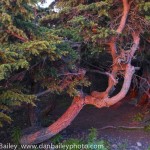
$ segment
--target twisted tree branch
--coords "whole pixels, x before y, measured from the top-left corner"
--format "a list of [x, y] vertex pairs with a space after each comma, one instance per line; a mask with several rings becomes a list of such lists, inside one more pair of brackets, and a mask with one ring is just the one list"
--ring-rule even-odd
[[[123, 72], [125, 73], [123, 85], [120, 92], [116, 95], [110, 98], [109, 99], [108, 93], [110, 90], [114, 85], [114, 79], [116, 79], [116, 75], [120, 68], [119, 64], [115, 64], [113, 67], [111, 75], [109, 78], [109, 83], [108, 87], [105, 92], [100, 92], [102, 93], [97, 92], [90, 94], [92, 95], [84, 96], [84, 97], [80, 95], [74, 98], [73, 102], [66, 112], [54, 123], [48, 127], [36, 132], [35, 133], [23, 136], [20, 141], [21, 144], [37, 144], [42, 142], [52, 137], [64, 129], [70, 124], [80, 111], [83, 107], [85, 105], [93, 105], [99, 108], [106, 107], [113, 105], [118, 102], [123, 98], [124, 98], [128, 91], [130, 87], [132, 78], [136, 68], [131, 65], [131, 61], [130, 61], [126, 64], [124, 64]], [[127, 0], [122, 0], [124, 9], [123, 11], [123, 15], [119, 26], [117, 30], [118, 35], [116, 37], [112, 37], [110, 44], [111, 53], [113, 58], [113, 63], [117, 57], [116, 52], [116, 42], [118, 37], [122, 32], [125, 26], [130, 7], [130, 6]], [[139, 34], [135, 33], [132, 34], [134, 42], [134, 43], [131, 49], [130, 48], [131, 56], [131, 60], [138, 47], [140, 39]]]

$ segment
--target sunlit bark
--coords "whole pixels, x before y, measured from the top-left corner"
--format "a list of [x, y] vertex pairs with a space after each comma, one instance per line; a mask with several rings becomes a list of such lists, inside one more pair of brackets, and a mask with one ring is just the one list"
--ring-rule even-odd
[[116, 43], [118, 39], [120, 34], [122, 33], [124, 28], [125, 28], [125, 26], [129, 12], [130, 6], [128, 2], [128, 0], [124, 0], [122, 1], [123, 3], [123, 13], [119, 26], [116, 31], [117, 33], [117, 35], [111, 38], [111, 40], [109, 44], [110, 48], [110, 50], [113, 60], [112, 72], [111, 73], [112, 77], [110, 77], [109, 76], [108, 83], [108, 87], [105, 92], [106, 92], [105, 98], [106, 97], [110, 96], [109, 95], [109, 93], [113, 87], [118, 83], [116, 81], [115, 83], [112, 79], [113, 76], [114, 80], [115, 79], [117, 75], [118, 70], [119, 72], [119, 67], [116, 65], [118, 65], [116, 61], [118, 60], [116, 60], [117, 58], [117, 48]]
[[115, 96], [111, 98], [102, 99], [96, 98], [92, 96], [80, 97], [75, 97], [73, 102], [72, 104], [64, 114], [54, 123], [50, 126], [34, 133], [32, 134], [26, 135], [22, 137], [20, 143], [23, 144], [37, 144], [42, 142], [52, 137], [64, 129], [69, 125], [71, 124], [71, 123], [78, 114], [85, 104], [86, 105], [93, 105], [99, 108], [106, 107], [108, 107], [116, 103], [122, 99], [125, 96], [129, 89], [130, 88], [131, 80], [135, 70], [134, 67], [129, 64], [130, 65], [127, 65], [124, 82], [123, 86], [120, 92]]
[[[139, 33], [135, 32], [132, 34], [133, 38], [133, 45], [130, 50], [130, 57], [128, 62], [124, 64], [120, 64], [123, 66], [122, 67], [121, 69], [119, 62], [118, 64], [118, 54], [115, 52], [117, 51], [116, 44], [118, 36], [120, 35], [125, 27], [127, 19], [128, 14], [130, 9], [130, 5], [127, 0], [122, 0], [123, 6], [123, 14], [118, 29], [116, 30], [117, 34], [117, 35], [112, 37], [110, 43], [109, 43], [113, 60], [113, 65], [111, 75], [110, 74], [109, 79], [108, 88], [103, 92], [99, 92], [95, 91], [90, 94], [92, 95], [75, 97], [73, 102], [72, 104], [64, 114], [54, 123], [48, 127], [41, 130], [32, 134], [26, 135], [22, 137], [20, 143], [23, 144], [37, 144], [42, 142], [52, 137], [64, 129], [69, 125], [70, 125], [73, 120], [77, 115], [83, 107], [85, 105], [93, 105], [99, 108], [106, 107], [113, 105], [118, 102], [125, 97], [130, 87], [132, 78], [136, 68], [131, 65], [131, 60], [135, 53], [139, 45], [140, 40], [139, 35]], [[114, 85], [117, 84], [116, 76], [118, 71], [120, 71], [121, 70], [124, 74], [124, 80], [123, 85], [119, 93], [116, 95], [110, 98], [109, 96], [109, 92]]]
[[23, 144], [37, 144], [42, 142], [52, 137], [58, 133], [71, 124], [71, 123], [78, 114], [83, 107], [84, 105], [84, 101], [83, 101], [77, 97], [78, 98], [74, 98], [74, 100], [72, 104], [64, 114], [54, 123], [50, 126], [46, 128], [42, 129], [41, 130], [36, 132], [32, 134], [26, 135], [22, 137], [20, 143]]

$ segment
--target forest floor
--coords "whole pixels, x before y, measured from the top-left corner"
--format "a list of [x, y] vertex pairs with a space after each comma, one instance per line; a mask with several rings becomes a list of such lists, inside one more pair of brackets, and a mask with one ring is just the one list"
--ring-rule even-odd
[[[68, 128], [62, 132], [63, 136], [66, 136], [70, 138], [75, 138], [79, 139], [81, 137], [87, 136], [88, 132], [88, 130], [92, 128], [96, 128], [98, 132], [98, 138], [104, 140], [108, 141], [111, 145], [111, 149], [114, 150], [148, 150], [149, 147], [150, 149], [150, 131], [147, 131], [143, 129], [138, 129], [138, 127], [143, 127], [146, 125], [146, 121], [150, 121], [150, 114], [147, 114], [143, 117], [141, 112], [145, 112], [146, 111], [141, 111], [141, 108], [135, 106], [125, 102], [120, 105], [122, 106], [117, 107], [117, 104], [115, 107], [98, 109], [92, 106], [86, 106], [83, 109]], [[52, 115], [55, 119], [56, 114], [60, 113], [60, 109], [58, 110], [56, 109], [52, 114]], [[133, 130], [132, 127], [136, 127]], [[124, 128], [119, 128], [119, 127], [123, 127]]]
[[[99, 138], [102, 139], [106, 140], [110, 142], [112, 146], [113, 147], [111, 148], [116, 150], [120, 148], [120, 149], [141, 150], [148, 150], [148, 146], [150, 146], [150, 132], [144, 131], [144, 129], [128, 129], [128, 127], [135, 127], [142, 126], [141, 123], [136, 122], [135, 120], [138, 116], [139, 109], [130, 105], [126, 104], [123, 105], [117, 108], [110, 108], [99, 109], [92, 107], [87, 107], [83, 109], [79, 115], [74, 121], [70, 127], [65, 130], [75, 131], [77, 133], [86, 132], [86, 130], [92, 127], [97, 129], [99, 133]], [[111, 128], [102, 129], [100, 128], [107, 127], [109, 126], [116, 127], [123, 126], [127, 127], [127, 129], [123, 129], [115, 128], [117, 129]]]
[[[115, 107], [98, 109], [92, 106], [85, 106], [83, 109], [71, 124], [71, 125], [64, 130], [60, 133], [63, 137], [65, 139], [71, 138], [75, 138], [79, 139], [87, 136], [90, 128], [96, 128], [98, 132], [98, 139], [108, 141], [110, 144], [111, 150], [148, 150], [148, 149], [150, 145], [150, 131], [146, 131], [143, 129], [139, 129], [136, 127], [143, 127], [147, 124], [145, 122], [150, 120], [148, 113], [144, 119], [145, 121], [144, 123], [141, 114], [141, 108], [137, 107], [126, 102], [123, 102], [120, 107]], [[4, 126], [0, 131], [0, 142], [3, 143], [11, 142], [11, 137], [12, 131], [15, 127], [19, 127], [22, 129], [29, 127], [28, 117], [27, 115], [27, 111], [19, 110], [13, 115], [17, 116], [12, 124]], [[61, 106], [58, 105], [48, 116], [47, 120], [43, 120], [44, 124], [49, 125], [47, 124], [51, 123], [59, 118], [61, 114], [63, 114], [67, 107], [69, 106], [70, 102], [66, 103], [61, 103], [60, 100]], [[135, 127], [135, 129], [130, 129], [131, 127]], [[123, 128], [119, 128], [120, 126], [125, 127]], [[62, 98], [61, 95], [60, 98]]]

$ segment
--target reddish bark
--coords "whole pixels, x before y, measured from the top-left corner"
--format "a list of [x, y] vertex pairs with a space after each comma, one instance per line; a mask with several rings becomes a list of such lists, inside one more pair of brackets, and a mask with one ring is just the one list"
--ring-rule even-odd
[[[123, 2], [123, 15], [119, 26], [117, 30], [118, 35], [116, 37], [112, 37], [110, 43], [109, 43], [113, 60], [112, 74], [109, 77], [109, 83], [108, 87], [105, 92], [92, 92], [92, 94], [84, 97], [75, 97], [73, 102], [72, 104], [65, 113], [62, 117], [61, 117], [54, 123], [48, 127], [32, 134], [26, 135], [22, 137], [20, 143], [23, 144], [37, 144], [42, 142], [52, 137], [64, 129], [70, 124], [80, 111], [83, 107], [85, 105], [89, 105], [87, 104], [93, 105], [99, 108], [112, 106], [124, 98], [128, 91], [130, 87], [132, 78], [135, 71], [135, 68], [130, 64], [132, 58], [138, 47], [140, 38], [139, 37], [139, 33], [134, 33], [132, 34], [134, 42], [133, 46], [130, 50], [130, 58], [128, 62], [124, 64], [122, 63], [120, 68], [120, 64], [118, 62], [118, 57], [116, 51], [116, 42], [118, 37], [122, 32], [125, 26], [130, 7], [130, 5], [127, 0], [122, 0]], [[108, 94], [111, 89], [116, 83], [115, 81], [114, 83], [114, 78], [116, 81], [116, 76], [118, 71], [120, 71], [121, 70], [124, 74], [124, 82], [120, 92], [116, 95], [110, 98]]]
[[21, 35], [19, 35], [8, 30], [6, 30], [6, 32], [19, 39], [23, 42], [28, 42], [28, 39], [25, 38], [20, 36]]
[[65, 128], [70, 125], [73, 120], [78, 114], [84, 105], [82, 100], [81, 102], [79, 98], [75, 98], [72, 104], [64, 114], [54, 123], [50, 126], [32, 134], [26, 135], [22, 137], [20, 143], [23, 144], [35, 144], [40, 143], [52, 137], [61, 131]]
[[86, 96], [85, 99], [85, 104], [89, 104], [94, 105], [99, 108], [104, 107], [108, 107], [115, 104], [116, 103], [120, 101], [120, 100], [124, 98], [128, 91], [130, 87], [131, 83], [132, 77], [135, 71], [134, 67], [129, 64], [126, 67], [126, 69], [124, 81], [121, 91], [116, 95], [111, 98], [108, 97], [100, 99], [98, 98], [98, 94], [99, 96], [104, 93], [100, 92], [99, 91], [99, 95], [97, 91], [96, 95], [97, 94], [94, 98], [94, 95], [90, 96]]
[[124, 8], [123, 12], [123, 16], [122, 16], [120, 24], [117, 30], [117, 33], [120, 34], [121, 34], [125, 26], [128, 14], [129, 13], [130, 5], [128, 2], [128, 0], [122, 0], [123, 2], [123, 10]]
[[145, 92], [141, 97], [139, 102], [138, 105], [140, 106], [144, 106], [148, 104], [149, 103], [148, 98], [148, 96]]
[[64, 129], [69, 125], [71, 124], [71, 123], [78, 114], [83, 107], [83, 106], [88, 104], [93, 105], [99, 108], [106, 107], [108, 107], [116, 103], [122, 99], [125, 96], [129, 89], [131, 82], [132, 76], [134, 73], [134, 67], [130, 65], [127, 65], [127, 67], [124, 82], [122, 89], [117, 95], [111, 98], [108, 98], [100, 99], [96, 97], [91, 96], [81, 97], [75, 97], [73, 102], [72, 104], [64, 114], [54, 123], [48, 127], [36, 132], [32, 134], [26, 135], [22, 137], [20, 143], [23, 144], [37, 144], [42, 142], [52, 137]]
[[138, 93], [137, 89], [131, 89], [129, 95], [128, 99], [132, 99], [137, 97]]
[[117, 74], [117, 73], [120, 69], [120, 66], [118, 66], [117, 61], [118, 61], [117, 58], [117, 50], [116, 43], [119, 36], [123, 31], [123, 30], [125, 27], [126, 22], [128, 15], [130, 7], [129, 2], [128, 4], [128, 0], [122, 0], [123, 6], [123, 15], [120, 22], [119, 26], [116, 31], [118, 35], [117, 35], [113, 37], [112, 38], [109, 44], [111, 52], [111, 53], [113, 60], [113, 64], [112, 71], [111, 75], [113, 75], [109, 77], [108, 82], [108, 88], [106, 90], [106, 96], [110, 95], [109, 94], [109, 93], [113, 87], [114, 86], [118, 83], [113, 81], [115, 80], [112, 80], [112, 78], [113, 77], [114, 78], [116, 78]]

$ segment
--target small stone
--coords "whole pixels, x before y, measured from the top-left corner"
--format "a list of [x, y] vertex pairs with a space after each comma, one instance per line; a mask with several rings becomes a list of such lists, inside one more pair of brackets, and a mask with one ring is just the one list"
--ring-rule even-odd
[[132, 150], [140, 150], [138, 146], [132, 146], [130, 147], [134, 149]]
[[138, 142], [137, 141], [137, 146], [141, 147], [142, 145], [142, 143]]
[[62, 134], [66, 134], [67, 132], [68, 131], [64, 130], [63, 129]]
[[112, 148], [117, 149], [118, 147], [115, 143], [114, 145], [113, 143]]
[[5, 132], [3, 131], [1, 131], [0, 134], [5, 134]]

